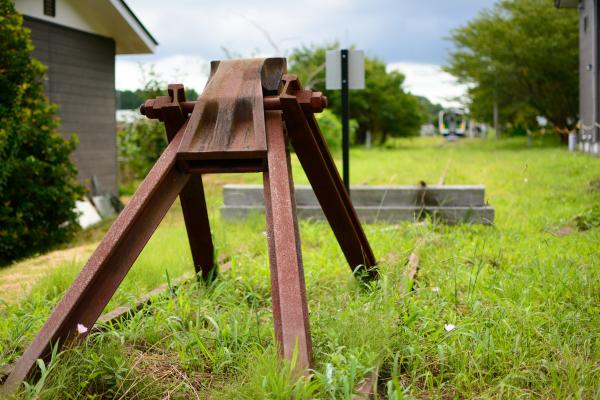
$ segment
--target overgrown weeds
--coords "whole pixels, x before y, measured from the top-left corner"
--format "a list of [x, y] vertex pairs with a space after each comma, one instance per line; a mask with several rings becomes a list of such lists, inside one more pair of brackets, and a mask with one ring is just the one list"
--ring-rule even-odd
[[[217, 210], [220, 200], [209, 179], [207, 186], [213, 233], [220, 256], [232, 265], [211, 284], [190, 283], [175, 289], [172, 295], [159, 298], [129, 319], [92, 336], [82, 345], [57, 354], [55, 364], [38, 392], [39, 398], [78, 398], [349, 399], [358, 383], [380, 364], [378, 390], [379, 398], [597, 398], [600, 392], [600, 345], [597, 328], [600, 324], [600, 230], [597, 225], [570, 235], [553, 236], [551, 228], [571, 222], [574, 215], [587, 212], [598, 198], [588, 187], [599, 161], [548, 147], [521, 150], [463, 142], [432, 150], [430, 140], [404, 141], [402, 149], [353, 151], [355, 182], [386, 183], [396, 173], [395, 183], [414, 183], [418, 178], [434, 182], [450, 156], [454, 160], [447, 176], [448, 183], [485, 183], [488, 201], [496, 208], [496, 226], [448, 226], [430, 221], [364, 226], [380, 262], [380, 279], [368, 285], [354, 279], [326, 223], [300, 222], [315, 364], [309, 380], [294, 375], [292, 365], [279, 361], [273, 335], [267, 250], [262, 216], [235, 223], [220, 221]], [[172, 212], [139, 259], [108, 308], [133, 300], [138, 294], [166, 282], [165, 269], [173, 280], [192, 268], [182, 221]], [[0, 311], [0, 364], [15, 361], [50, 312], [81, 265], [72, 265], [42, 280], [27, 298]], [[413, 250], [421, 256], [419, 274], [412, 291], [401, 290], [406, 259]]]

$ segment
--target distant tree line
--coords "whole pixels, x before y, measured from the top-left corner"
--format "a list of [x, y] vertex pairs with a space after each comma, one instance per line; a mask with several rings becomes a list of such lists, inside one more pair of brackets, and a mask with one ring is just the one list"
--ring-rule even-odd
[[[417, 97], [405, 91], [403, 87], [405, 76], [397, 71], [387, 71], [385, 63], [377, 58], [365, 57], [365, 89], [359, 90], [352, 90], [350, 94], [350, 114], [357, 124], [355, 141], [360, 143], [364, 142], [367, 132], [370, 132], [375, 143], [383, 144], [388, 137], [401, 137], [417, 135], [421, 124], [427, 120], [426, 111]], [[325, 85], [325, 60], [327, 50], [339, 49], [337, 42], [321, 46], [304, 46], [293, 50], [288, 59], [289, 72], [298, 75], [301, 82], [306, 88], [323, 92], [329, 98], [329, 109], [339, 118], [341, 114], [341, 95], [339, 90], [326, 90]]]
[[433, 103], [427, 98], [423, 96], [416, 96], [423, 111], [425, 116], [425, 120], [424, 122], [436, 125], [437, 127], [438, 121], [439, 113], [444, 109], [442, 105], [437, 103]]
[[[138, 108], [148, 99], [152, 97], [147, 88], [142, 89], [133, 90], [117, 90], [117, 109], [129, 110]], [[192, 88], [186, 88], [185, 92], [186, 94], [186, 99], [191, 100], [196, 100], [199, 94]], [[166, 95], [166, 85], [163, 86], [165, 87], [157, 88], [158, 94], [156, 95]]]
[[466, 25], [453, 31], [450, 38], [455, 48], [450, 54], [450, 60], [445, 70], [454, 75], [462, 82], [469, 84], [470, 112], [479, 120], [492, 123], [494, 106], [496, 104], [501, 124], [523, 130], [537, 127], [536, 116], [543, 116], [561, 133], [574, 127], [578, 119], [578, 25], [577, 10], [556, 9], [553, 0], [501, 0], [490, 10], [484, 11]]

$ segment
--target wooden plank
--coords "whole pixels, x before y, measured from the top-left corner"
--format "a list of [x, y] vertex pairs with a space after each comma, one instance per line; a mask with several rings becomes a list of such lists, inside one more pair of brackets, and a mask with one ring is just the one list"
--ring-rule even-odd
[[128, 305], [122, 305], [100, 316], [92, 329], [94, 331], [99, 331], [103, 329], [103, 325], [108, 325], [120, 322], [129, 318], [139, 311], [145, 306], [149, 304], [158, 297], [166, 295], [171, 290], [175, 290], [190, 278], [183, 277], [174, 281], [171, 286], [164, 284], [141, 296], [132, 304]]

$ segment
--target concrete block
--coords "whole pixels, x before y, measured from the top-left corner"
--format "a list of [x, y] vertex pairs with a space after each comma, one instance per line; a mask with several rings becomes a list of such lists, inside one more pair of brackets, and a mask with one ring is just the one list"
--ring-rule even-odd
[[[455, 185], [451, 186], [439, 185], [424, 187], [417, 186], [354, 186], [351, 190], [351, 197], [355, 205], [360, 206], [384, 207], [395, 206], [467, 206], [472, 207], [485, 205], [484, 198], [484, 185]], [[225, 185], [223, 189], [224, 199], [224, 205], [264, 205], [263, 189], [261, 185]], [[306, 185], [296, 185], [296, 202], [298, 206], [315, 206], [319, 204], [310, 186]]]
[[[357, 206], [355, 208], [362, 223], [395, 223], [403, 221], [416, 221], [424, 219], [429, 215], [431, 218], [440, 220], [447, 224], [471, 223], [489, 225], [493, 224], [494, 218], [494, 210], [491, 206], [475, 207], [431, 207], [427, 208], [411, 207], [363, 207]], [[226, 220], [244, 219], [254, 214], [264, 214], [264, 207], [260, 206], [229, 206], [225, 205], [221, 207], [221, 217]], [[320, 207], [314, 206], [297, 206], [297, 215], [299, 219], [321, 221], [325, 221], [325, 217]]]
[[[494, 209], [484, 203], [484, 185], [460, 186], [433, 186], [424, 188], [415, 186], [356, 186], [351, 189], [352, 201], [362, 223], [396, 223], [402, 221], [417, 221], [429, 216], [449, 224], [467, 223], [486, 224], [494, 224]], [[221, 208], [221, 214], [224, 219], [242, 219], [256, 213], [264, 213], [264, 204], [263, 189], [261, 185], [225, 185], [223, 189], [224, 204]], [[299, 219], [326, 220], [311, 187], [304, 185], [297, 185], [296, 190], [297, 215]]]

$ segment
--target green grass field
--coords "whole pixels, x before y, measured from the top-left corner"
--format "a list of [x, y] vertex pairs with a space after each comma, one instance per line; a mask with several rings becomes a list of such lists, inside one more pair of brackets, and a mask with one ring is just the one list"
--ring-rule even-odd
[[[56, 355], [42, 381], [23, 387], [17, 398], [216, 399], [350, 399], [357, 384], [379, 365], [378, 397], [383, 399], [426, 398], [549, 398], [600, 399], [600, 159], [569, 153], [550, 139], [536, 139], [529, 149], [524, 138], [446, 143], [440, 138], [399, 139], [383, 149], [353, 149], [351, 177], [355, 184], [396, 184], [435, 183], [447, 168], [446, 184], [485, 184], [487, 201], [496, 208], [495, 226], [448, 226], [430, 221], [392, 225], [365, 225], [365, 229], [380, 263], [381, 279], [366, 285], [354, 280], [327, 224], [300, 222], [314, 352], [314, 370], [310, 379], [294, 378], [290, 365], [277, 360], [273, 334], [265, 224], [261, 216], [235, 223], [220, 221], [221, 185], [227, 182], [261, 182], [260, 175], [210, 176], [206, 181], [213, 233], [219, 259], [232, 265], [212, 285], [186, 284], [176, 290], [174, 296], [160, 298], [125, 323], [91, 335], [84, 344]], [[14, 294], [0, 292], [0, 366], [15, 361], [35, 334], [83, 264], [75, 260], [61, 265], [36, 281], [29, 293], [18, 301], [8, 301]], [[191, 273], [191, 258], [177, 202], [134, 266], [107, 309], [114, 308], [167, 281]], [[422, 261], [415, 282], [406, 282], [403, 277], [409, 253], [416, 252]], [[295, 182], [307, 183], [298, 163], [294, 161]], [[15, 273], [16, 265], [0, 274]]]

